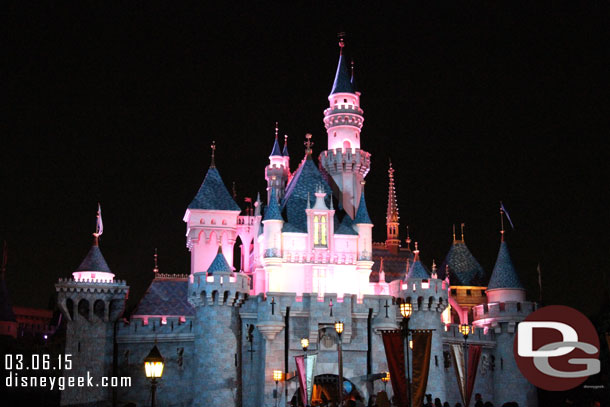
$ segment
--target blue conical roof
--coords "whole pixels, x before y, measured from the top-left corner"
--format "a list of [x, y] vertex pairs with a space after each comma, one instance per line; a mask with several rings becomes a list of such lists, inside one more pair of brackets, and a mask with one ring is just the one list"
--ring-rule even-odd
[[276, 136], [274, 143], [272, 151], [270, 155], [271, 156], [282, 156], [283, 154], [278, 142], [278, 138]]
[[485, 272], [477, 260], [471, 253], [466, 245], [463, 241], [455, 241], [452, 245], [443, 263], [439, 269], [439, 278], [445, 279], [445, 271], [448, 265], [451, 285], [456, 286], [483, 286], [485, 279]]
[[502, 241], [500, 247], [495, 265], [488, 285], [488, 289], [513, 288], [520, 289], [524, 288], [512, 263], [506, 242]]
[[349, 214], [345, 214], [341, 223], [334, 233], [336, 234], [343, 235], [358, 235], [358, 233], [354, 230], [353, 225], [354, 223]]
[[360, 201], [356, 215], [354, 221], [355, 224], [373, 224], [368, 213], [367, 209], [364, 195], [364, 191], [362, 191]]
[[354, 93], [354, 89], [351, 80], [345, 61], [345, 57], [340, 53], [339, 61], [332, 89], [330, 94], [341, 93]]
[[274, 220], [279, 220], [283, 221], [284, 220], [281, 214], [281, 211], [278, 203], [276, 197], [275, 189], [273, 188], [270, 196], [270, 200], [267, 207], [266, 207], [263, 221]]
[[207, 272], [208, 274], [221, 273], [231, 273], [232, 269], [227, 262], [225, 257], [220, 250], [209, 267]]
[[284, 146], [282, 151], [282, 155], [286, 157], [290, 156], [289, 155], [287, 144], [287, 141], [285, 141]]
[[227, 210], [228, 211], [240, 211], [239, 205], [237, 205], [228, 191], [218, 171], [215, 167], [210, 167], [208, 170], [203, 182], [196, 195], [188, 206], [189, 209]]
[[75, 271], [77, 272], [86, 271], [97, 271], [101, 272], [112, 273], [105, 259], [104, 258], [98, 245], [94, 244], [90, 249], [88, 253], [84, 259]]
[[409, 272], [407, 276], [407, 280], [412, 279], [429, 279], [430, 277], [422, 264], [419, 260], [416, 260], [411, 266]]

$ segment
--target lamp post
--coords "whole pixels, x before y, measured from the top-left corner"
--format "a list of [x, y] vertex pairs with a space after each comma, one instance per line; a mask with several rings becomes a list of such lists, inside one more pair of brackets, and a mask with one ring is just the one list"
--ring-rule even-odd
[[390, 379], [390, 374], [389, 372], [385, 372], [385, 376], [381, 378], [381, 379], [384, 384], [384, 390], [387, 394], [387, 384]]
[[275, 382], [276, 387], [274, 390], [273, 394], [273, 398], [276, 399], [276, 407], [279, 403], [278, 396], [278, 385], [279, 381], [281, 381], [283, 377], [283, 372], [280, 370], [274, 370], [273, 373], [273, 379]]
[[160, 353], [156, 345], [155, 344], [144, 361], [145, 373], [147, 378], [151, 381], [151, 407], [155, 407], [156, 401], [156, 395], [157, 379], [160, 379], [162, 377], [164, 365], [164, 359]]
[[[307, 352], [309, 345], [309, 339], [304, 337], [302, 337], [300, 342], [303, 350], [305, 352], [304, 359], [304, 364], [306, 372], [305, 373], [307, 377]], [[309, 401], [310, 403], [309, 396], [307, 387], [307, 383], [306, 386], [305, 393], [306, 399], [303, 404], [308, 407], [310, 406]]]
[[411, 303], [404, 302], [400, 304], [400, 311], [403, 318], [403, 324], [402, 322], [404, 339], [405, 365], [405, 371], [407, 379], [407, 406], [411, 407], [411, 382], [409, 364], [409, 330], [408, 326], [409, 320], [412, 314], [413, 308]]
[[337, 321], [334, 325], [336, 331], [338, 336], [338, 363], [339, 383], [338, 387], [339, 393], [338, 392], [339, 402], [339, 406], [343, 405], [342, 404], [343, 398], [343, 375], [342, 352], [342, 337], [341, 335], [344, 329], [344, 325], [342, 321]]
[[[467, 340], [469, 335], [471, 331], [471, 327], [467, 324], [460, 324], [459, 329], [460, 333], [464, 336], [464, 343], [463, 347], [464, 351], [464, 368], [465, 382], [464, 397], [467, 398], [466, 394], [468, 390], [468, 353]], [[464, 403], [467, 403], [466, 399]]]

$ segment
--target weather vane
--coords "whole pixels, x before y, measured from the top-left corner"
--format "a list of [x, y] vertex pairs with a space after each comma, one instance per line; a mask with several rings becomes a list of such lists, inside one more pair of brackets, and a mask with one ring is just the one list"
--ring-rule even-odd
[[312, 146], [315, 144], [311, 141], [312, 135], [309, 133], [308, 132], [305, 136], [305, 137], [307, 140], [304, 144], [306, 147], [306, 155], [311, 155], [312, 151]]

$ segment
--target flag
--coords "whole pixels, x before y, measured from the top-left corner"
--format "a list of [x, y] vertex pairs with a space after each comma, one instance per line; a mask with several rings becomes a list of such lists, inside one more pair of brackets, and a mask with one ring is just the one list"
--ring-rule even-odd
[[300, 391], [300, 396], [302, 402], [307, 398], [307, 384], [305, 360], [305, 355], [295, 356], [295, 361], [297, 370], [297, 374]]
[[317, 359], [317, 354], [307, 355], [305, 364], [306, 366], [306, 391], [307, 389], [306, 396], [308, 400], [303, 404], [308, 405], [311, 403], [314, 384], [315, 372], [316, 363]]
[[96, 225], [96, 229], [95, 236], [98, 237], [102, 235], [103, 233], [103, 223], [102, 219], [101, 206], [99, 202], [98, 204], [97, 218]]
[[507, 210], [505, 208], [502, 202], [500, 202], [501, 204], [501, 209], [506, 216], [510, 224], [512, 229], [515, 230], [515, 228]]

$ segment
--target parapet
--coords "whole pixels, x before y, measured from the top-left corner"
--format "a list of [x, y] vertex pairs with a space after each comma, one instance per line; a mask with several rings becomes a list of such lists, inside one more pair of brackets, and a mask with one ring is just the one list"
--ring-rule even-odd
[[331, 149], [321, 152], [319, 158], [320, 165], [328, 172], [332, 174], [349, 171], [354, 172], [361, 173], [363, 176], [367, 174], [370, 168], [370, 158], [371, 154], [358, 148], [350, 148], [344, 149], [339, 148], [335, 149]]
[[208, 305], [240, 306], [247, 298], [250, 290], [250, 277], [243, 273], [218, 273], [211, 275], [204, 273], [195, 273], [189, 277], [188, 300], [194, 307]]

